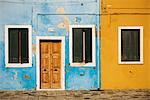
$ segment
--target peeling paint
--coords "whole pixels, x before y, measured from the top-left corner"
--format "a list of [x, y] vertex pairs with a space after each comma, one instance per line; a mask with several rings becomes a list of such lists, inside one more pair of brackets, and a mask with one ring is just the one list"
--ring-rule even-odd
[[17, 72], [15, 71], [13, 77], [15, 81], [17, 78]]
[[36, 45], [34, 44], [32, 44], [32, 53], [35, 53], [36, 51]]
[[66, 29], [69, 33], [69, 24], [70, 26], [69, 18], [66, 16], [64, 16], [64, 21], [58, 24], [57, 27], [59, 28]]
[[56, 9], [56, 12], [60, 14], [64, 14], [65, 13], [65, 9], [62, 7], [60, 7]]
[[30, 76], [25, 74], [24, 77], [25, 79], [29, 80], [30, 78]]

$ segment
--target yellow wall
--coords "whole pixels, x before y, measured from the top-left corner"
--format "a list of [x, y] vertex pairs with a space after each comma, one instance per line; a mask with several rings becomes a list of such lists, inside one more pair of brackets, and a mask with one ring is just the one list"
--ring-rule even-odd
[[[101, 81], [101, 89], [124, 89], [149, 88], [150, 90], [150, 0], [102, 0], [101, 3]], [[143, 42], [144, 48], [144, 64], [140, 65], [122, 65], [118, 64], [118, 26], [143, 26], [144, 30], [143, 36], [144, 44]]]

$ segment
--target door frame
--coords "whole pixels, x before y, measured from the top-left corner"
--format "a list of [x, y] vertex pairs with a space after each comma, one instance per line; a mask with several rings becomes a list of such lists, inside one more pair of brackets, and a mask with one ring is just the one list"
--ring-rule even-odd
[[[44, 90], [48, 91], [57, 90], [65, 90], [65, 36], [37, 36], [36, 39], [36, 90]], [[61, 40], [61, 89], [40, 89], [40, 40]]]

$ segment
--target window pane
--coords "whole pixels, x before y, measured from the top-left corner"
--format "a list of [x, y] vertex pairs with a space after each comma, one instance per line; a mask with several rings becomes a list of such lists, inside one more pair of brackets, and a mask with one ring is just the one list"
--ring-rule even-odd
[[86, 28], [84, 29], [85, 35], [85, 62], [87, 63], [88, 62], [92, 62], [92, 28]]
[[22, 60], [22, 63], [28, 63], [29, 62], [28, 55], [28, 47], [29, 49], [28, 44], [28, 29], [26, 28], [22, 28], [24, 29], [20, 29], [21, 35], [21, 44], [22, 42], [21, 47], [21, 52], [22, 58], [21, 56]]
[[73, 37], [73, 62], [83, 62], [83, 38], [82, 29], [80, 28], [73, 28], [73, 32], [72, 37], [73, 35], [72, 39]]
[[140, 29], [122, 29], [121, 32], [121, 61], [140, 61]]
[[8, 41], [9, 45], [8, 43], [9, 47], [8, 45], [9, 49], [9, 61], [7, 62], [12, 63], [18, 63], [19, 61], [18, 47], [18, 29], [14, 28], [9, 28], [9, 29], [8, 32], [9, 30], [8, 36], [9, 41], [8, 39]]

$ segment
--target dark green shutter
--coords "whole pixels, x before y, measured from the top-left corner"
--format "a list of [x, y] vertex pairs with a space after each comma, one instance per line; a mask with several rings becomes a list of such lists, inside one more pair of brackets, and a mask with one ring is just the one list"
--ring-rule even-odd
[[73, 28], [73, 32], [72, 37], [73, 41], [72, 45], [73, 43], [73, 62], [83, 62], [83, 38], [82, 29], [80, 28]]
[[92, 62], [92, 28], [86, 28], [82, 30], [85, 32], [85, 61], [86, 63], [91, 62]]
[[22, 40], [21, 44], [22, 42], [21, 47], [21, 51], [22, 57], [21, 57], [22, 59], [22, 63], [28, 63], [29, 61], [28, 57], [29, 59], [28, 55], [29, 57], [28, 51], [29, 47], [28, 46], [28, 29], [26, 28], [22, 28], [24, 29], [20, 29], [21, 35], [21, 42]]
[[19, 57], [18, 48], [19, 50], [18, 41], [19, 43], [18, 38], [19, 38], [18, 35], [18, 29], [14, 28], [9, 28], [8, 35], [8, 49], [9, 55], [8, 53], [9, 57], [9, 61], [7, 62], [12, 63], [18, 63], [19, 61]]

